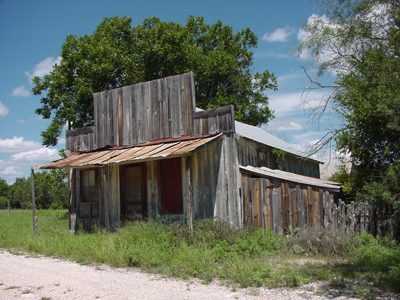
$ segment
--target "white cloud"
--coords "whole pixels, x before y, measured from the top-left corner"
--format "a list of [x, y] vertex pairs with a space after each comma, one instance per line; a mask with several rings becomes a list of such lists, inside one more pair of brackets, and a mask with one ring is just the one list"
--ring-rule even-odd
[[306, 153], [310, 152], [313, 148], [312, 147], [320, 140], [316, 139], [311, 139], [313, 140], [308, 140], [298, 143], [291, 143], [290, 145], [294, 148], [305, 153]]
[[301, 141], [309, 139], [311, 136], [313, 141], [315, 138], [321, 136], [321, 131], [308, 131], [300, 134], [297, 134], [293, 136], [296, 140]]
[[274, 128], [274, 130], [279, 132], [290, 131], [296, 131], [304, 129], [304, 125], [301, 124], [293, 121], [290, 121], [276, 126], [276, 128]]
[[288, 59], [293, 58], [289, 53], [281, 52], [262, 51], [261, 51], [258, 51], [254, 53], [254, 57], [259, 58], [267, 58], [284, 59]]
[[31, 95], [30, 91], [24, 86], [26, 85], [22, 85], [17, 87], [12, 91], [11, 96], [22, 97], [27, 97]]
[[21, 162], [42, 162], [54, 160], [60, 158], [58, 150], [54, 148], [48, 148], [42, 147], [42, 148], [34, 150], [20, 152], [12, 155], [11, 158], [12, 161]]
[[348, 154], [344, 155], [336, 151], [331, 151], [330, 153], [323, 158], [324, 164], [320, 166], [320, 170], [321, 178], [323, 179], [327, 179], [332, 176], [335, 172], [338, 172], [343, 165], [344, 163], [344, 166], [347, 172], [350, 172], [351, 170], [352, 165], [350, 159], [350, 155]]
[[4, 179], [9, 183], [11, 183], [16, 179], [14, 178], [18, 177], [22, 175], [22, 172], [18, 170], [18, 169], [15, 164], [12, 163], [8, 161], [0, 160], [0, 177]]
[[55, 64], [59, 64], [61, 61], [61, 57], [59, 56], [55, 58], [53, 57], [48, 57], [44, 59], [34, 66], [32, 73], [27, 71], [25, 74], [29, 77], [30, 82], [35, 76], [42, 77], [50, 73], [53, 69]]
[[[314, 34], [324, 34], [324, 28], [332, 29], [332, 32], [336, 32], [338, 28], [337, 24], [332, 23], [327, 16], [323, 15], [321, 16], [314, 14], [308, 17], [306, 26], [309, 28], [318, 28], [314, 29], [316, 33]], [[321, 63], [334, 59], [337, 55], [335, 51], [338, 46], [333, 36], [332, 39], [329, 43], [325, 43], [330, 46], [321, 48], [318, 53], [318, 54], [315, 58], [316, 62]], [[310, 32], [302, 28], [297, 31], [297, 39], [302, 43], [307, 43], [312, 36]], [[307, 47], [303, 47], [300, 51], [298, 55], [301, 60], [307, 60], [313, 58], [311, 50]]]
[[268, 32], [263, 35], [262, 40], [269, 42], [285, 42], [288, 40], [289, 36], [293, 34], [289, 27], [286, 27], [282, 28], [278, 28], [274, 31], [270, 33], [268, 33]]
[[61, 137], [62, 138], [58, 138], [57, 141], [57, 145], [65, 145], [65, 138]]
[[289, 93], [274, 95], [271, 96], [269, 101], [271, 110], [272, 109], [275, 111], [277, 115], [300, 110], [306, 110], [316, 108], [322, 105], [327, 98], [328, 94], [318, 91], [312, 91], [308, 93], [297, 92], [295, 93]]
[[25, 176], [29, 176], [29, 170], [32, 165], [37, 165], [41, 163], [50, 161], [55, 160], [60, 158], [58, 150], [54, 148], [39, 147], [38, 149], [16, 152], [18, 153], [13, 154], [6, 160], [0, 160], [0, 177], [3, 178], [10, 184], [14, 182], [16, 178]]
[[[355, 19], [371, 27], [372, 38], [358, 39], [351, 41], [347, 44], [343, 45], [336, 39], [340, 36], [348, 34], [347, 30], [344, 25], [335, 22], [324, 15], [320, 16], [315, 14], [309, 15], [305, 28], [298, 29], [297, 36], [300, 43], [304, 45], [298, 54], [300, 59], [309, 59], [313, 58], [315, 62], [321, 65], [325, 64], [328, 70], [334, 74], [344, 74], [349, 72], [351, 68], [348, 62], [348, 56], [357, 57], [364, 52], [364, 50], [374, 46], [375, 41], [385, 40], [392, 27], [396, 25], [389, 12], [393, 8], [388, 4], [374, 4], [368, 10], [355, 16]], [[319, 50], [312, 54], [311, 48], [315, 47]], [[320, 41], [318, 45], [315, 41]]]
[[13, 138], [0, 139], [0, 153], [12, 153], [16, 152], [32, 150], [41, 148], [41, 144], [37, 142], [33, 141], [25, 140], [24, 137], [18, 137], [14, 136]]
[[9, 113], [9, 109], [0, 101], [0, 117], [4, 117], [5, 116]]
[[298, 57], [302, 60], [307, 60], [312, 59], [312, 54], [311, 50], [307, 48], [302, 48], [304, 49], [301, 49], [298, 55]]
[[299, 93], [288, 93], [277, 95], [272, 95], [269, 100], [270, 108], [274, 110], [276, 114], [278, 114], [291, 111], [295, 109], [300, 107], [302, 95], [300, 91]]
[[[297, 33], [297, 39], [300, 41], [304, 41], [308, 39], [311, 35], [311, 34], [302, 28], [300, 28]], [[312, 14], [314, 15], [312, 15], [308, 18], [308, 22], [306, 23], [309, 23], [311, 18], [312, 20], [312, 18], [317, 15]]]
[[305, 77], [305, 74], [303, 73], [291, 73], [289, 74], [281, 75], [277, 77], [278, 84], [283, 82], [297, 80]]

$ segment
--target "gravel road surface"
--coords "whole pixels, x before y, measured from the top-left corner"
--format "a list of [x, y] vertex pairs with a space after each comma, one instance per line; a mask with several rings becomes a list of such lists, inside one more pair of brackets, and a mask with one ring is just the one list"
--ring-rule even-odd
[[206, 285], [196, 280], [189, 281], [172, 279], [144, 273], [137, 269], [129, 268], [112, 268], [104, 265], [86, 266], [73, 262], [44, 257], [34, 257], [23, 255], [16, 255], [0, 250], [0, 299], [141, 299], [323, 299], [313, 292], [315, 284], [296, 289], [270, 289], [262, 288], [234, 289], [213, 283]]

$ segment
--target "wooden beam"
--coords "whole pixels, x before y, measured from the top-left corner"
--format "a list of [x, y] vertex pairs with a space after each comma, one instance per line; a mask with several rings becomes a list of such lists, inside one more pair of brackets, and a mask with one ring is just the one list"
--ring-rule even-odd
[[103, 186], [103, 195], [104, 207], [105, 227], [106, 229], [110, 229], [110, 213], [109, 209], [110, 209], [109, 203], [110, 199], [110, 195], [109, 176], [109, 168], [110, 167], [106, 166], [102, 168]]
[[32, 205], [32, 217], [33, 227], [34, 237], [37, 238], [37, 220], [36, 209], [35, 190], [34, 171], [33, 167], [31, 167], [31, 187]]
[[186, 159], [186, 173], [188, 189], [188, 193], [187, 218], [187, 223], [190, 230], [193, 231], [193, 195], [191, 173], [191, 156], [187, 156]]

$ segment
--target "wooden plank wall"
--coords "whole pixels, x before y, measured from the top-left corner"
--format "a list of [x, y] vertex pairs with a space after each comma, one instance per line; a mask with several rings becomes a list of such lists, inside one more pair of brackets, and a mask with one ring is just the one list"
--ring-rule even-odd
[[74, 152], [91, 150], [96, 148], [95, 129], [92, 125], [91, 127], [79, 128], [80, 129], [68, 130], [66, 133], [66, 150], [70, 150]]
[[349, 232], [363, 232], [367, 230], [370, 218], [367, 205], [354, 203], [346, 204], [340, 200], [336, 203], [334, 201], [334, 196], [331, 192], [313, 187], [279, 181], [274, 179], [260, 178], [252, 178], [246, 174], [242, 174], [241, 179], [242, 183], [243, 215], [243, 222], [244, 224], [266, 229], [278, 234], [282, 234], [289, 231], [289, 228], [302, 228], [310, 227], [317, 230], [322, 228], [338, 230], [343, 230]]
[[273, 148], [237, 135], [236, 140], [239, 163], [243, 166], [266, 167], [277, 170], [278, 166], [281, 170], [297, 174], [318, 178], [320, 177], [319, 168], [319, 163], [314, 161], [304, 159], [287, 153], [282, 159], [278, 159], [273, 153]]
[[146, 182], [147, 188], [147, 196], [148, 214], [148, 218], [153, 220], [157, 220], [161, 217], [162, 206], [160, 186], [160, 166], [159, 161], [147, 161], [146, 164], [147, 184]]
[[236, 139], [237, 150], [238, 154], [238, 158], [240, 165], [245, 166], [251, 165], [249, 166], [259, 167], [263, 166], [274, 169], [277, 167], [276, 160], [272, 153], [272, 148], [268, 146], [261, 144], [240, 136], [237, 136]]
[[82, 229], [86, 231], [91, 231], [95, 226], [100, 227], [104, 227], [108, 229], [120, 227], [120, 196], [119, 173], [119, 166], [115, 165], [96, 168], [96, 184], [98, 188], [96, 192], [96, 202], [85, 203], [81, 202], [80, 189], [80, 174], [81, 170], [77, 169], [73, 169], [74, 181], [71, 187], [73, 194], [73, 207], [70, 208], [72, 212], [76, 213], [77, 219], [77, 229]]
[[150, 140], [154, 140], [166, 138], [177, 138], [184, 136], [192, 135], [193, 131], [193, 116], [195, 105], [195, 96], [193, 76], [192, 72], [184, 74], [136, 84], [94, 94], [95, 133], [97, 146], [99, 148], [109, 145], [134, 145], [146, 142]]
[[[230, 223], [234, 228], [239, 228], [243, 225], [242, 220], [242, 204], [240, 200], [240, 176], [236, 152], [235, 141], [232, 135], [224, 135], [219, 139], [210, 144], [206, 147], [192, 155], [191, 164], [191, 174], [193, 190], [193, 213], [194, 219], [213, 218], [220, 219]], [[184, 196], [187, 195], [187, 186], [184, 184]], [[188, 205], [184, 202], [184, 208]]]
[[215, 109], [210, 109], [202, 111], [198, 111], [194, 113], [193, 120], [193, 135], [198, 136], [205, 135], [214, 134], [222, 132], [235, 132], [235, 127], [234, 110], [233, 105], [229, 105]]

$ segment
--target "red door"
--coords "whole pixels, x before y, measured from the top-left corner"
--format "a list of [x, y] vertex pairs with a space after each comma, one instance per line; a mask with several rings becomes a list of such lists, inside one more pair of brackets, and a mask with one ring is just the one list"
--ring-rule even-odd
[[172, 214], [179, 214], [183, 213], [182, 185], [182, 179], [181, 158], [174, 158], [172, 159], [161, 160], [160, 164], [161, 168], [161, 185], [162, 197], [163, 213]]

